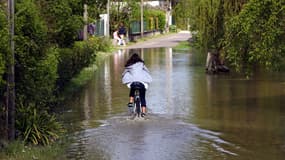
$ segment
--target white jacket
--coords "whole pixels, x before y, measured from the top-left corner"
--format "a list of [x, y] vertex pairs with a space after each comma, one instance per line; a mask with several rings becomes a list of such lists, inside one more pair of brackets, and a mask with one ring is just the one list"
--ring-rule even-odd
[[[138, 82], [142, 82], [143, 84], [147, 84], [151, 82], [152, 80], [152, 78], [149, 71], [145, 65], [141, 62], [138, 62], [125, 68], [124, 72], [122, 74], [122, 83], [125, 84], [131, 84], [131, 83], [136, 81]], [[146, 87], [147, 89], [147, 86]]]

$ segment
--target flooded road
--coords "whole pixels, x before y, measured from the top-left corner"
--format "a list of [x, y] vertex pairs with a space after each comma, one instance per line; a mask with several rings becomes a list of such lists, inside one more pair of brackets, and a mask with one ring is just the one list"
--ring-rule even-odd
[[[120, 50], [108, 58], [100, 66], [94, 77], [83, 90], [68, 101], [65, 107], [64, 120], [69, 129], [70, 137], [72, 142], [67, 151], [67, 158], [75, 160], [104, 160], [189, 160], [210, 160], [214, 159], [239, 160], [266, 160], [270, 159], [279, 160], [284, 159], [285, 155], [285, 73], [271, 74], [259, 74], [249, 79], [233, 75], [221, 75], [217, 76], [205, 74], [204, 62], [205, 58], [197, 56], [199, 54], [186, 51], [176, 51], [169, 48], [153, 48], [148, 49]], [[146, 94], [149, 117], [145, 120], [140, 119], [130, 120], [127, 114], [128, 88], [120, 83], [124, 64], [132, 52], [139, 53], [152, 74], [153, 80]]]

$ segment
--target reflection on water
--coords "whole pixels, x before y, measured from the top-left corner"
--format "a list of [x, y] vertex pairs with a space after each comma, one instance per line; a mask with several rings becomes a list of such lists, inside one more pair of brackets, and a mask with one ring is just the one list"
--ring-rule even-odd
[[[155, 49], [120, 50], [102, 64], [90, 82], [73, 100], [66, 103], [68, 110], [64, 115], [64, 120], [70, 131], [70, 136], [73, 141], [67, 152], [69, 159], [152, 159], [227, 159], [259, 159], [264, 160], [271, 159], [282, 160], [285, 156], [285, 130], [284, 126], [285, 116], [285, 78], [284, 74], [261, 74], [249, 79], [232, 75], [224, 75], [214, 76], [204, 74], [204, 58], [202, 63], [195, 53], [181, 53], [168, 48], [158, 48]], [[128, 88], [120, 83], [124, 64], [132, 52], [138, 52], [143, 58], [153, 77], [153, 81], [147, 91], [146, 97], [149, 115], [149, 120], [129, 121], [127, 115]]]

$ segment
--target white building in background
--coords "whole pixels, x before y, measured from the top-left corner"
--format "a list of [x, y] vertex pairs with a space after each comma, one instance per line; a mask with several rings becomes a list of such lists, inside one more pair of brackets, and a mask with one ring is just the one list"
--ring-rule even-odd
[[160, 2], [158, 1], [147, 1], [149, 2], [145, 2], [145, 3], [150, 5], [154, 7], [161, 5], [160, 4]]

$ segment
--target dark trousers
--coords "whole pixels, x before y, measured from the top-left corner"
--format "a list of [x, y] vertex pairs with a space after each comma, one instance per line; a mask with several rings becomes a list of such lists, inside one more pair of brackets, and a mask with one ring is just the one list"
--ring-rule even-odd
[[130, 97], [134, 97], [135, 95], [135, 90], [138, 89], [140, 94], [141, 106], [146, 106], [146, 102], [145, 97], [146, 90], [144, 84], [143, 84], [139, 82], [133, 82], [131, 85], [130, 93], [129, 95]]

